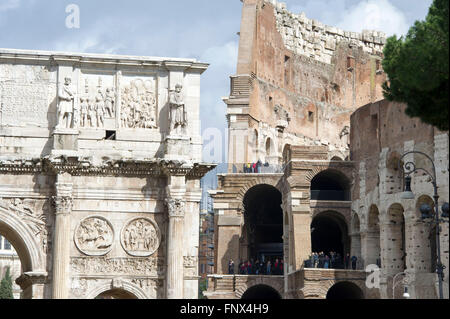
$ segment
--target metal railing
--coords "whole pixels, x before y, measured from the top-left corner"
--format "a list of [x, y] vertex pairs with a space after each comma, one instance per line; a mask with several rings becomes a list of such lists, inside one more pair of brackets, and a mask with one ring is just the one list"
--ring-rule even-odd
[[[252, 163], [244, 163], [240, 164], [232, 164], [230, 168], [232, 174], [233, 173], [255, 174], [275, 174], [284, 173], [285, 166], [283, 165], [265, 164], [261, 164], [254, 168]], [[250, 164], [250, 167], [248, 167], [248, 164]]]

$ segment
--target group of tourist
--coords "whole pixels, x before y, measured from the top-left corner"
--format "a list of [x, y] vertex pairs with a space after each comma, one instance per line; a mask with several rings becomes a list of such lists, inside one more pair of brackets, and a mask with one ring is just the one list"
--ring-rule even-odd
[[261, 160], [256, 161], [258, 162], [252, 163], [245, 163], [243, 166], [243, 172], [246, 173], [261, 173], [261, 166], [263, 165], [261, 161]]
[[336, 269], [351, 269], [356, 270], [357, 266], [357, 262], [358, 258], [356, 256], [352, 256], [348, 253], [342, 257], [341, 254], [333, 251], [330, 251], [327, 255], [323, 252], [313, 252], [305, 263], [305, 267], [308, 268]]
[[[243, 275], [283, 275], [284, 273], [283, 269], [284, 265], [284, 261], [278, 258], [273, 262], [269, 259], [263, 262], [263, 261], [251, 259], [244, 262], [240, 262], [238, 266], [238, 274]], [[234, 262], [231, 258], [228, 264], [228, 274], [235, 274], [235, 266]]]

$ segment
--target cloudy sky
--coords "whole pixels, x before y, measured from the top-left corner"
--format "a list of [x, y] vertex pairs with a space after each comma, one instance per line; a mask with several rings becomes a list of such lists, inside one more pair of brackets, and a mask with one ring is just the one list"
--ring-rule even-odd
[[[229, 76], [235, 74], [237, 55], [242, 3], [238, 0], [125, 0], [0, 0], [0, 48], [30, 49], [156, 56], [196, 58], [211, 65], [202, 77], [202, 95], [201, 99], [202, 129], [216, 127], [223, 131], [226, 125], [225, 114], [225, 105], [220, 98], [229, 94]], [[424, 19], [432, 0], [287, 0], [288, 9], [296, 13], [305, 12], [307, 17], [318, 20], [328, 25], [337, 26], [345, 30], [359, 32], [363, 29], [374, 29], [383, 31], [388, 35], [396, 34], [400, 35], [405, 34], [414, 21]], [[66, 7], [75, 3], [80, 8], [80, 28], [66, 28]]]

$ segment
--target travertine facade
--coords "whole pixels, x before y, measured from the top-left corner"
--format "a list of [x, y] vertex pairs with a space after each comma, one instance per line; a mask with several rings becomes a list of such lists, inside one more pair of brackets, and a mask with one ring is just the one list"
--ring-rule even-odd
[[[403, 176], [398, 163], [400, 156], [409, 151], [420, 151], [430, 156], [436, 165], [438, 192], [440, 198], [439, 209], [449, 199], [449, 139], [448, 132], [442, 132], [431, 126], [423, 124], [419, 119], [412, 119], [405, 115], [405, 105], [383, 101], [362, 107], [351, 116], [351, 148], [352, 160], [358, 164], [354, 177], [355, 188], [352, 194], [352, 204], [353, 218], [359, 221], [360, 228], [356, 230], [356, 237], [361, 245], [358, 254], [367, 265], [376, 263], [377, 258], [381, 258], [382, 278], [380, 293], [382, 298], [392, 298], [392, 278], [400, 272], [406, 272], [405, 283], [409, 289], [411, 297], [420, 299], [437, 298], [436, 249], [436, 236], [432, 226], [422, 222], [419, 209], [422, 204], [426, 203], [434, 207], [433, 196], [434, 191], [429, 177], [422, 170], [413, 175], [411, 187], [415, 195], [415, 199], [402, 199], [403, 185]], [[448, 299], [448, 256], [449, 248], [448, 235], [448, 222], [441, 225], [441, 259], [446, 268], [444, 278], [444, 296]], [[413, 162], [417, 168], [423, 168], [432, 174], [431, 163], [425, 156], [418, 154], [409, 154], [402, 162]]]
[[212, 166], [201, 163], [201, 143], [199, 112], [200, 100], [200, 77], [208, 65], [192, 59], [179, 59], [12, 50], [0, 49], [0, 231], [15, 247], [22, 263], [23, 275], [16, 281], [23, 288], [23, 297], [44, 298], [85, 298], [125, 296], [131, 298], [198, 298], [198, 262], [200, 179]]
[[[278, 296], [284, 298], [401, 298], [403, 286], [398, 283], [396, 295], [392, 296], [392, 277], [406, 269], [411, 298], [437, 298], [436, 275], [432, 273], [432, 234], [426, 226], [417, 220], [418, 207], [424, 200], [429, 202], [433, 192], [425, 177], [417, 176], [414, 182], [416, 201], [399, 201], [403, 186], [399, 169], [395, 172], [389, 170], [402, 153], [415, 149], [433, 155], [438, 168], [441, 201], [448, 201], [448, 135], [407, 117], [403, 106], [383, 101], [382, 84], [387, 79], [381, 67], [384, 34], [374, 31], [346, 32], [289, 12], [284, 4], [266, 0], [244, 0], [241, 26], [237, 74], [231, 77], [231, 94], [224, 100], [228, 108], [230, 173], [218, 175], [219, 187], [214, 193], [215, 225], [215, 275], [209, 275], [208, 298], [240, 298], [246, 296]], [[241, 261], [272, 258], [284, 258], [284, 275], [267, 278], [260, 276], [227, 275], [228, 260]], [[311, 252], [335, 251], [357, 257], [356, 270], [342, 269], [313, 269], [306, 267]], [[380, 288], [366, 285], [366, 266], [381, 263]], [[448, 266], [448, 228], [446, 224], [441, 235], [443, 257]], [[249, 173], [244, 165], [259, 161], [264, 165], [256, 172]], [[401, 215], [406, 219], [406, 240], [402, 239]], [[402, 266], [402, 240], [406, 247], [406, 267]], [[448, 299], [448, 272], [446, 291]]]

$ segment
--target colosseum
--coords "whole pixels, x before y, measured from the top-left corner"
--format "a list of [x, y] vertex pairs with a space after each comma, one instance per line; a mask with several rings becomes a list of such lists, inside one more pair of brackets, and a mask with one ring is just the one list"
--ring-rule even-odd
[[[237, 69], [231, 80], [230, 95], [226, 98], [229, 141], [228, 148], [228, 173], [218, 175], [218, 189], [210, 192], [214, 202], [214, 274], [208, 275], [208, 290], [203, 294], [211, 299], [231, 298], [354, 299], [439, 298], [442, 290], [444, 298], [448, 298], [448, 216], [448, 206], [443, 205], [449, 198], [449, 134], [404, 115], [405, 105], [384, 100], [382, 84], [388, 79], [381, 66], [386, 35], [376, 31], [348, 32], [288, 11], [285, 4], [270, 0], [243, 0], [243, 4]], [[433, 180], [438, 187], [439, 211], [445, 213], [440, 228], [428, 220], [422, 220], [421, 207], [425, 204], [434, 209]], [[444, 282], [439, 286], [436, 249], [439, 243], [444, 270]], [[412, 163], [430, 173], [407, 174], [406, 163]], [[409, 181], [412, 192], [405, 195]]]

